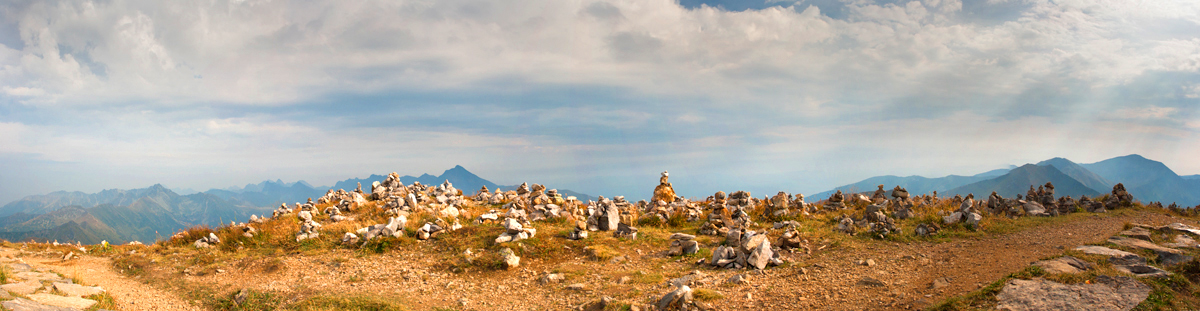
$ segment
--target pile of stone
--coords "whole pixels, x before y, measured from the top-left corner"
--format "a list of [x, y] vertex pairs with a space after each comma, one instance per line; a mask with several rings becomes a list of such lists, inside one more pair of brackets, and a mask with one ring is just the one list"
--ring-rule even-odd
[[825, 211], [832, 211], [841, 210], [847, 208], [844, 202], [845, 198], [841, 190], [837, 190], [825, 203]]
[[858, 226], [854, 219], [847, 215], [843, 215], [843, 217], [839, 220], [838, 224], [835, 228], [835, 231], [848, 234], [853, 235], [857, 233]]
[[615, 202], [600, 196], [598, 204], [591, 204], [588, 209], [588, 215], [587, 222], [589, 231], [605, 231], [616, 230], [620, 221], [621, 213]]
[[242, 232], [242, 236], [244, 237], [251, 238], [258, 233], [256, 229], [247, 225], [241, 225], [240, 228]]
[[299, 241], [312, 238], [317, 238], [319, 235], [318, 229], [323, 226], [312, 219], [312, 213], [309, 211], [299, 211], [298, 216], [302, 222], [300, 228], [300, 232], [296, 235], [296, 240]]
[[678, 310], [698, 310], [695, 305], [692, 289], [686, 285], [681, 285], [676, 288], [659, 299], [655, 306], [655, 310], [669, 311]]
[[941, 229], [935, 224], [930, 224], [922, 223], [918, 224], [913, 233], [917, 236], [925, 237], [933, 235], [937, 233]]
[[864, 227], [868, 229], [873, 234], [880, 236], [891, 234], [897, 232], [899, 230], [896, 226], [894, 220], [888, 217], [884, 211], [886, 207], [883, 204], [883, 200], [879, 203], [870, 205], [866, 207], [864, 219], [866, 223]]
[[[780, 191], [774, 196], [766, 200], [767, 204], [766, 208], [768, 214], [776, 218], [780, 218], [793, 215], [792, 204], [792, 199], [791, 195], [783, 191]], [[797, 208], [802, 211], [803, 207], [801, 206]]]
[[713, 251], [713, 256], [710, 264], [717, 267], [730, 269], [747, 268], [763, 269], [770, 265], [779, 265], [783, 263], [778, 252], [774, 251], [768, 237], [764, 234], [758, 234], [753, 231], [731, 230], [726, 239], [726, 244]]
[[256, 215], [251, 215], [250, 219], [250, 223], [254, 223], [258, 224], [265, 223], [266, 219], [264, 217], [260, 217], [255, 214]]
[[654, 190], [651, 202], [657, 202], [662, 201], [666, 203], [673, 203], [676, 199], [675, 191], [673, 190], [673, 186], [668, 182], [669, 174], [667, 171], [661, 172], [660, 183]]
[[624, 223], [618, 223], [617, 229], [613, 231], [613, 236], [617, 238], [623, 238], [633, 240], [637, 239], [638, 229], [628, 225]]
[[418, 240], [427, 240], [451, 228], [445, 223], [445, 221], [439, 218], [440, 219], [435, 220], [439, 223], [427, 222], [423, 225], [417, 230], [415, 235]]
[[911, 218], [915, 216], [913, 209], [915, 206], [911, 201], [905, 200], [891, 200], [889, 203], [893, 211], [892, 216], [896, 219], [902, 220]]
[[272, 218], [277, 218], [284, 215], [292, 213], [292, 209], [288, 208], [285, 204], [281, 204], [279, 208], [275, 209], [272, 213]]
[[480, 215], [475, 221], [476, 224], [483, 224], [495, 222], [499, 223], [500, 215], [496, 210], [489, 210], [489, 212]]
[[710, 208], [710, 212], [707, 217], [707, 221], [700, 226], [699, 233], [705, 235], [722, 236], [726, 236], [733, 225], [733, 221], [730, 217], [726, 215], [727, 210], [724, 201], [724, 192], [718, 192], [716, 196], [721, 201], [714, 201], [709, 204]]
[[571, 233], [569, 233], [567, 238], [570, 240], [581, 240], [587, 238], [588, 234], [587, 226], [587, 222], [583, 221], [576, 221], [574, 229]]
[[215, 234], [210, 232], [208, 235], [197, 240], [192, 244], [198, 248], [208, 248], [220, 243], [221, 241]]
[[1133, 199], [1132, 195], [1128, 193], [1122, 183], [1114, 185], [1113, 189], [1104, 203], [1106, 209], [1111, 210], [1131, 206]]
[[348, 219], [348, 217], [341, 214], [341, 209], [335, 206], [331, 206], [326, 208], [324, 212], [330, 215], [329, 221], [336, 222], [342, 221]]
[[785, 250], [801, 248], [805, 248], [807, 252], [811, 253], [811, 249], [807, 248], [808, 241], [802, 238], [799, 232], [799, 223], [792, 221], [787, 221], [774, 224], [774, 229], [784, 229], [778, 241], [779, 248]]
[[695, 236], [681, 233], [673, 233], [669, 238], [671, 242], [668, 252], [668, 256], [676, 256], [694, 254], [699, 251], [699, 245], [697, 241], [695, 241]]
[[973, 228], [978, 228], [979, 223], [982, 219], [982, 215], [974, 211], [974, 202], [973, 195], [969, 195], [961, 204], [959, 209], [950, 215], [943, 217], [943, 223], [947, 225], [961, 222]]
[[528, 227], [523, 226], [518, 220], [511, 218], [507, 218], [504, 222], [505, 232], [495, 239], [495, 243], [503, 243], [523, 240], [534, 237], [537, 231], [536, 228]]
[[361, 228], [356, 231], [357, 235], [352, 237], [352, 233], [343, 236], [343, 243], [347, 243], [352, 244], [357, 243], [358, 236], [362, 237], [366, 240], [371, 240], [380, 237], [386, 236], [397, 237], [401, 237], [405, 235], [404, 228], [407, 223], [407, 217], [401, 215], [394, 217], [389, 217], [388, 223], [384, 224], [378, 224]]
[[901, 187], [898, 184], [892, 191], [891, 196], [893, 200], [900, 201], [908, 201], [910, 194], [906, 189]]

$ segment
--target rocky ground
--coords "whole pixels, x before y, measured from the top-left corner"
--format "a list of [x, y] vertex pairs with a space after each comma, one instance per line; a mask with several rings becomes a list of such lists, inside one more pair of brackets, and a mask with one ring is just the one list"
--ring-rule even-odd
[[[114, 267], [111, 256], [84, 256], [64, 262], [58, 252], [41, 250], [35, 246], [0, 251], [14, 276], [14, 264], [28, 264], [32, 271], [53, 271], [105, 289], [120, 310], [188, 310], [214, 307], [201, 300], [188, 301], [187, 286], [204, 286], [231, 293], [245, 289], [265, 293], [290, 293], [373, 296], [416, 311], [437, 308], [489, 310], [556, 310], [576, 308], [606, 296], [629, 302], [649, 304], [673, 287], [672, 282], [685, 283], [693, 289], [719, 293], [720, 298], [706, 297], [709, 306], [722, 310], [747, 310], [760, 308], [862, 310], [929, 308], [943, 299], [975, 291], [1040, 259], [1054, 256], [1081, 245], [1100, 244], [1125, 229], [1127, 223], [1158, 225], [1181, 223], [1197, 226], [1196, 221], [1142, 210], [1105, 214], [1081, 214], [999, 235], [902, 242], [854, 238], [811, 254], [785, 253], [790, 265], [760, 270], [719, 270], [695, 264], [696, 257], [666, 257], [661, 246], [637, 245], [605, 260], [599, 260], [586, 251], [563, 246], [564, 258], [526, 259], [517, 269], [455, 272], [445, 268], [443, 256], [429, 256], [436, 246], [413, 244], [380, 254], [364, 254], [351, 248], [284, 256], [274, 272], [263, 272], [253, 255], [230, 261], [206, 273], [191, 271], [170, 274], [173, 279], [154, 279], [154, 272], [131, 277]], [[558, 273], [562, 280], [545, 276]], [[23, 281], [12, 275], [10, 283]]]
[[[465, 197], [447, 183], [440, 187], [406, 186], [392, 180], [372, 187], [372, 193], [333, 191], [315, 202], [280, 207], [273, 215], [219, 228], [197, 227], [152, 245], [86, 246], [34, 243], [5, 243], [0, 251], [6, 307], [18, 310], [55, 310], [51, 307], [134, 310], [345, 310], [553, 310], [580, 309], [796, 310], [1027, 309], [1193, 309], [1200, 305], [1198, 248], [1199, 224], [1190, 212], [1136, 203], [1120, 188], [1089, 203], [1057, 200], [1050, 191], [1030, 191], [1029, 201], [991, 197], [986, 204], [967, 198], [910, 197], [898, 186], [889, 200], [881, 188], [872, 199], [858, 193], [812, 204], [784, 193], [759, 201], [745, 192], [719, 193], [701, 202], [675, 198], [665, 171], [654, 195], [658, 203], [626, 202], [620, 197], [582, 204], [538, 185], [516, 191]], [[91, 292], [76, 296], [81, 283]], [[1125, 297], [1117, 302], [1090, 297]], [[1086, 297], [1079, 302], [1060, 297]]]

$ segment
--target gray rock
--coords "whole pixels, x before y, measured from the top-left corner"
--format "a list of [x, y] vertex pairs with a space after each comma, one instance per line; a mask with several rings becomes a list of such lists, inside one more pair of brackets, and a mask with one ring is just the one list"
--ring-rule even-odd
[[739, 274], [731, 277], [726, 281], [727, 283], [736, 284], [749, 284], [749, 279], [745, 275]]
[[1087, 246], [1079, 246], [1074, 249], [1088, 254], [1105, 255], [1115, 257], [1138, 256], [1132, 253], [1119, 250], [1112, 249], [1107, 247], [1086, 245]]
[[1142, 249], [1157, 252], [1161, 252], [1177, 254], [1183, 254], [1181, 250], [1160, 246], [1148, 241], [1132, 238], [1119, 236], [1109, 237], [1107, 241], [1117, 245], [1137, 249]]
[[0, 302], [0, 305], [10, 310], [17, 311], [76, 311], [79, 309], [64, 307], [52, 306], [46, 305], [30, 300], [22, 298], [17, 298], [12, 300]]
[[1141, 227], [1134, 227], [1130, 229], [1120, 232], [1119, 234], [1129, 237], [1147, 241], [1151, 241], [1151, 233], [1148, 229]]
[[[749, 255], [747, 262], [749, 265], [758, 269], [763, 269], [770, 263], [773, 256], [774, 255], [770, 245], [764, 238], [759, 244]], [[760, 236], [766, 237], [763, 235], [757, 235]]]
[[1031, 310], [1130, 310], [1148, 297], [1152, 288], [1132, 278], [1126, 277], [1120, 277], [1098, 276], [1094, 284], [1084, 284], [1068, 285], [1042, 279], [1032, 280], [1010, 279], [997, 297], [998, 303], [996, 308], [1000, 310], [1022, 311]]
[[674, 291], [668, 293], [661, 298], [656, 305], [657, 309], [655, 310], [675, 310], [684, 308], [684, 306], [690, 304], [692, 300], [692, 291], [687, 285], [677, 287]]
[[23, 282], [6, 284], [0, 285], [0, 289], [19, 295], [29, 295], [42, 288], [43, 286], [41, 282], [34, 280], [31, 280]]
[[1035, 262], [1034, 265], [1042, 268], [1045, 272], [1054, 274], [1071, 273], [1076, 273], [1091, 269], [1092, 268], [1092, 264], [1071, 256], [1065, 256], [1063, 257]]
[[33, 294], [27, 296], [32, 300], [45, 305], [68, 308], [83, 310], [95, 305], [97, 302], [93, 300], [76, 297], [68, 297], [43, 293]]
[[565, 277], [560, 273], [549, 273], [540, 278], [539, 282], [543, 284], [556, 283], [560, 283], [564, 281]]
[[858, 282], [859, 285], [879, 287], [883, 287], [888, 285], [887, 284], [880, 280], [869, 277], [862, 277]]
[[103, 293], [103, 289], [97, 286], [85, 286], [76, 284], [68, 283], [54, 282], [52, 285], [54, 289], [61, 292], [67, 296], [78, 297], [88, 296]]
[[505, 264], [506, 268], [511, 269], [518, 267], [520, 264], [520, 257], [516, 256], [514, 252], [509, 248], [504, 248], [500, 252]]
[[1143, 264], [1130, 264], [1128, 265], [1115, 265], [1112, 267], [1116, 270], [1134, 275], [1140, 277], [1165, 277], [1173, 274], [1172, 273], [1155, 267]]
[[1193, 256], [1186, 255], [1159, 251], [1155, 253], [1158, 255], [1157, 261], [1162, 265], [1166, 267], [1172, 266], [1188, 262], [1193, 260]]

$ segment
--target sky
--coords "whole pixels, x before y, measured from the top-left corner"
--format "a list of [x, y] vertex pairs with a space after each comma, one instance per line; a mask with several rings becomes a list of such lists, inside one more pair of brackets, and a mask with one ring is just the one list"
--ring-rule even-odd
[[141, 188], [154, 184], [202, 190], [280, 179], [322, 185], [372, 174], [435, 175], [458, 164], [498, 184], [535, 183], [597, 195], [649, 198], [661, 172], [667, 170], [678, 194], [702, 198], [717, 191], [750, 190], [756, 197], [777, 192], [815, 193], [877, 175], [967, 175], [1061, 156], [1083, 164], [1135, 153], [1164, 163], [1181, 175], [1200, 172], [1200, 2], [1176, 0], [937, 0], [915, 1], [823, 0], [712, 1], [708, 0], [344, 1], [179, 0], [175, 1], [0, 1], [0, 202], [58, 190], [93, 192], [113, 188]]

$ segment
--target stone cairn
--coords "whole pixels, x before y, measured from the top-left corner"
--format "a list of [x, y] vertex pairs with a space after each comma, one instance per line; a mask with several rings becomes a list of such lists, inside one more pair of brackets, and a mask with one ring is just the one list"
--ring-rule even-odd
[[699, 251], [699, 245], [697, 241], [695, 241], [695, 236], [681, 233], [673, 233], [669, 238], [671, 241], [670, 247], [668, 251], [668, 256], [676, 256], [694, 254]]
[[961, 204], [960, 208], [950, 215], [943, 217], [943, 223], [947, 225], [961, 222], [974, 228], [978, 227], [979, 223], [982, 219], [982, 215], [974, 211], [974, 202], [973, 195], [969, 195]]

